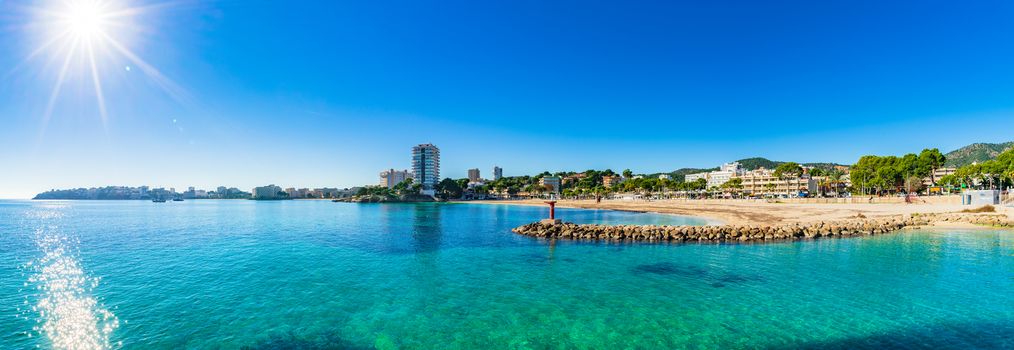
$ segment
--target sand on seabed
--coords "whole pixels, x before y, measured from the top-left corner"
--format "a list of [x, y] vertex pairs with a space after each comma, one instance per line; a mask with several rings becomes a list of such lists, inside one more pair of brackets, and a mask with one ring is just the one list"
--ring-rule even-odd
[[[563, 208], [603, 209], [699, 216], [716, 220], [723, 224], [734, 225], [768, 225], [851, 219], [856, 218], [858, 214], [871, 218], [919, 213], [939, 213], [958, 212], [972, 207], [958, 204], [940, 203], [920, 203], [916, 204], [896, 203], [856, 204], [828, 203], [779, 203], [757, 200], [604, 200], [597, 204], [595, 200], [558, 200], [556, 206]], [[476, 203], [547, 206], [542, 199], [521, 200], [469, 201], [469, 203]], [[1006, 214], [1009, 218], [1014, 219], [1014, 209], [997, 206], [997, 212]]]

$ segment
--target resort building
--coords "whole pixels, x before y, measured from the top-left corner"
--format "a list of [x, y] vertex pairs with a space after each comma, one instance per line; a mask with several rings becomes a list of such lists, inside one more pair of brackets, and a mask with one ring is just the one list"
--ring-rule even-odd
[[495, 181], [500, 179], [503, 177], [502, 172], [502, 168], [501, 168], [498, 166], [494, 166], [493, 169], [493, 180]]
[[434, 144], [421, 144], [412, 148], [412, 169], [416, 183], [422, 184], [422, 193], [426, 195], [435, 195], [434, 188], [440, 180], [440, 161], [439, 150]]
[[742, 179], [742, 190], [748, 195], [758, 196], [771, 195], [782, 195], [797, 196], [800, 192], [815, 193], [817, 190], [817, 184], [816, 180], [806, 175], [796, 178], [792, 178], [784, 179], [774, 176], [773, 172], [763, 168], [752, 171], [746, 172], [735, 177]]
[[708, 178], [708, 174], [710, 173], [705, 172], [703, 173], [699, 173], [689, 174], [685, 175], [684, 181], [687, 182], [694, 182], [700, 179], [704, 179], [707, 180]]
[[272, 184], [272, 185], [257, 187], [253, 188], [252, 192], [253, 196], [253, 199], [263, 199], [267, 200], [272, 199], [279, 199], [284, 198], [278, 194], [280, 193], [284, 193], [281, 187]]
[[671, 180], [671, 175], [667, 174], [659, 174], [658, 177], [659, 180]]
[[560, 193], [562, 182], [561, 177], [551, 176], [546, 176], [539, 179], [539, 184], [543, 186], [547, 186], [551, 187], [551, 191], [554, 193]]
[[413, 179], [413, 173], [407, 170], [401, 170], [389, 169], [381, 172], [379, 175], [380, 180], [379, 185], [384, 187], [391, 188], [407, 179]]
[[481, 177], [480, 176], [480, 171], [478, 168], [468, 169], [468, 179], [470, 183], [475, 183], [480, 182]]
[[707, 182], [707, 188], [718, 187], [724, 184], [733, 178], [741, 175], [745, 173], [740, 163], [736, 162], [722, 164], [719, 170], [703, 173], [689, 174], [685, 176], [685, 182], [693, 182], [699, 179], [705, 179]]

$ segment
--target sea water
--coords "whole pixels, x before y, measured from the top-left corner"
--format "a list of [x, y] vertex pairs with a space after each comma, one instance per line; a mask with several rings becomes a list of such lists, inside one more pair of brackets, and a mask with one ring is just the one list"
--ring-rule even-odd
[[[509, 229], [547, 216], [547, 207], [456, 204], [357, 204], [310, 201], [195, 200], [167, 203], [136, 201], [0, 201], [0, 348], [122, 349], [442, 349], [857, 348], [1014, 348], [1014, 232], [988, 229], [924, 229], [867, 237], [761, 244], [669, 244], [548, 241], [512, 234]], [[708, 221], [691, 217], [608, 211], [558, 209], [558, 217], [577, 223], [701, 225]]]

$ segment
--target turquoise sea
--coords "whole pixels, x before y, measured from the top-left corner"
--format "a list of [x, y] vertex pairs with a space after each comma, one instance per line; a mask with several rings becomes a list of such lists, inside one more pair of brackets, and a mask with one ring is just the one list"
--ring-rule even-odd
[[[914, 230], [882, 236], [768, 244], [631, 244], [543, 241], [510, 233], [511, 228], [546, 216], [546, 208], [466, 204], [354, 204], [313, 201], [204, 201], [165, 203], [134, 201], [0, 201], [0, 348], [133, 349], [522, 349], [935, 348], [1014, 348], [1014, 232], [998, 230]], [[567, 221], [642, 224], [706, 224], [695, 218], [637, 213], [562, 209], [557, 213]]]

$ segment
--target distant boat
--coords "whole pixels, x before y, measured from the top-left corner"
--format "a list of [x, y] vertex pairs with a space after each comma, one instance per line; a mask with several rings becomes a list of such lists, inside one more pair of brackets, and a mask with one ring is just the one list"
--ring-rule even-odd
[[162, 198], [154, 198], [153, 197], [152, 202], [159, 203], [165, 203], [166, 201], [166, 199]]
[[173, 201], [185, 201], [181, 198], [174, 198]]

